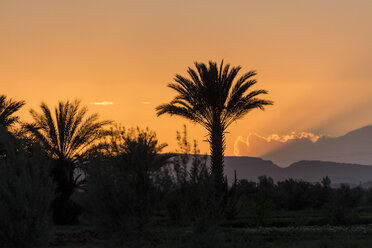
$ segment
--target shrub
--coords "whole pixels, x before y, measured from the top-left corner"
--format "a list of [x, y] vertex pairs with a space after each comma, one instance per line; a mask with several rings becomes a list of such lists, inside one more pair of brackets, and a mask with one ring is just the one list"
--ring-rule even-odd
[[157, 202], [155, 195], [154, 176], [156, 171], [165, 165], [169, 156], [160, 154], [159, 153], [165, 145], [163, 144], [158, 144], [155, 133], [148, 130], [132, 130], [121, 136], [119, 153], [115, 157], [92, 161], [88, 170], [85, 198], [83, 203], [88, 211], [87, 216], [95, 228], [101, 233], [111, 246], [119, 247], [124, 245], [129, 246], [142, 246], [148, 241], [147, 228], [148, 222]]
[[0, 247], [20, 247], [24, 248], [29, 247], [38, 247], [49, 239], [53, 225], [52, 220], [51, 204], [54, 198], [55, 187], [49, 175], [48, 167], [48, 163], [35, 148], [30, 154], [20, 150], [15, 140], [11, 139], [7, 134], [1, 133], [0, 137], [6, 150], [6, 156], [0, 160]]
[[172, 161], [173, 177], [173, 185], [165, 198], [167, 212], [170, 219], [175, 223], [179, 225], [187, 225], [191, 224], [192, 231], [186, 235], [179, 235], [183, 236], [177, 245], [179, 247], [218, 247], [220, 242], [222, 233], [219, 226], [224, 217], [224, 207], [226, 207], [226, 195], [222, 196], [216, 192], [215, 182], [207, 166], [207, 156], [200, 155], [200, 151], [195, 139], [192, 146], [188, 140], [186, 127], [184, 125], [183, 132], [177, 132], [177, 138], [179, 149], [177, 150], [178, 155], [174, 157]]

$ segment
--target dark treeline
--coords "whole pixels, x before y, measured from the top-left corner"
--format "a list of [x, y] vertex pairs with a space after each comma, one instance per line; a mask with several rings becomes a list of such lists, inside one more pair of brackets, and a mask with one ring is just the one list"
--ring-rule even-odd
[[[274, 214], [278, 212], [316, 212], [321, 213], [323, 220], [319, 222], [313, 222], [307, 224], [332, 224], [339, 225], [351, 224], [355, 221], [353, 218], [355, 213], [362, 210], [369, 210], [372, 205], [372, 190], [359, 187], [351, 187], [345, 184], [341, 184], [340, 187], [330, 188], [331, 181], [328, 177], [324, 177], [322, 181], [315, 184], [299, 180], [289, 179], [274, 183], [271, 177], [261, 176], [257, 182], [250, 182], [246, 180], [241, 180], [236, 184], [236, 189], [242, 197], [247, 213], [251, 212], [256, 213], [252, 210], [258, 209], [267, 214]], [[268, 225], [271, 223], [266, 223], [267, 219], [263, 218], [254, 224], [259, 225]], [[287, 225], [291, 223], [285, 223], [282, 225]]]

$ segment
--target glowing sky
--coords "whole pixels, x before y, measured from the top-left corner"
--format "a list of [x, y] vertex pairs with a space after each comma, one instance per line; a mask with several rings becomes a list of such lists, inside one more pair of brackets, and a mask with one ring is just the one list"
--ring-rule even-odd
[[[127, 127], [138, 126], [149, 127], [157, 132], [160, 141], [170, 143], [170, 151], [175, 149], [175, 131], [181, 130], [183, 122], [188, 124], [190, 135], [201, 142], [205, 133], [203, 129], [179, 118], [156, 117], [155, 107], [172, 99], [174, 95], [166, 86], [177, 72], [185, 76], [187, 66], [192, 66], [194, 61], [223, 60], [234, 65], [241, 65], [244, 71], [257, 70], [258, 88], [269, 89], [268, 99], [275, 100], [275, 105], [268, 107], [266, 111], [254, 111], [243, 120], [231, 126], [227, 135], [227, 154], [232, 155], [235, 141], [241, 136], [244, 141], [252, 132], [266, 137], [274, 134], [285, 135], [294, 132], [307, 132], [319, 135], [340, 135], [350, 130], [372, 123], [372, 0], [313, 0], [309, 1], [291, 0], [259, 0], [255, 1], [239, 0], [224, 1], [216, 0], [139, 0], [135, 1], [115, 0], [0, 0], [0, 93], [19, 100], [25, 100], [28, 104], [19, 112], [23, 120], [30, 120], [28, 108], [37, 108], [41, 100], [54, 107], [58, 100], [79, 98], [94, 112], [98, 112], [102, 118], [115, 120]], [[208, 144], [202, 143], [202, 151], [208, 151]]]

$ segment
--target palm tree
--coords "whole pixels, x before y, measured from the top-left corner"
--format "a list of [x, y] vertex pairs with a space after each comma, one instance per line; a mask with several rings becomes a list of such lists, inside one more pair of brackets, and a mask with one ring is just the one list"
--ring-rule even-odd
[[[9, 128], [10, 128], [17, 122], [18, 122], [19, 117], [18, 116], [14, 116], [14, 113], [18, 111], [25, 103], [24, 101], [14, 101], [11, 99], [7, 100], [5, 95], [0, 95], [0, 132], [5, 132], [5, 134], [3, 135], [12, 136], [15, 134], [9, 132]], [[4, 144], [4, 140], [0, 140], [0, 158], [5, 158], [7, 153], [6, 145]]]
[[14, 113], [18, 111], [25, 103], [24, 101], [14, 101], [11, 99], [7, 100], [5, 95], [0, 95], [0, 124], [3, 128], [7, 129], [17, 122], [19, 118], [18, 116], [14, 116]]
[[93, 146], [95, 142], [107, 134], [102, 128], [112, 121], [99, 121], [98, 113], [86, 117], [87, 111], [87, 107], [80, 107], [80, 100], [73, 101], [59, 102], [58, 107], [55, 108], [55, 118], [52, 117], [51, 111], [48, 106], [44, 103], [40, 105], [42, 112], [38, 113], [32, 109], [29, 111], [33, 118], [34, 122], [30, 124], [26, 124], [25, 127], [39, 143], [48, 156], [55, 161], [52, 174], [57, 184], [57, 192], [60, 195], [55, 199], [54, 210], [55, 222], [61, 224], [68, 222], [74, 222], [74, 213], [69, 213], [70, 203], [70, 197], [76, 187], [76, 178], [74, 178], [74, 174], [77, 158], [81, 157]]
[[211, 159], [211, 170], [212, 174], [215, 178], [217, 185], [221, 185], [224, 179], [223, 170], [225, 143], [225, 133], [230, 124], [244, 117], [250, 111], [257, 108], [264, 110], [265, 105], [273, 105], [272, 101], [257, 98], [257, 96], [269, 93], [265, 90], [256, 90], [247, 92], [257, 81], [251, 78], [256, 75], [256, 71], [250, 71], [241, 76], [234, 84], [233, 82], [241, 68], [240, 66], [230, 68], [229, 64], [224, 66], [222, 61], [218, 69], [217, 63], [209, 61], [209, 68], [206, 64], [195, 62], [196, 71], [189, 67], [188, 72], [190, 79], [177, 74], [174, 79], [175, 83], [168, 84], [168, 87], [176, 91], [178, 94], [170, 103], [161, 105], [156, 108], [158, 116], [165, 114], [181, 116], [203, 126], [208, 131], [208, 142], [210, 143]]

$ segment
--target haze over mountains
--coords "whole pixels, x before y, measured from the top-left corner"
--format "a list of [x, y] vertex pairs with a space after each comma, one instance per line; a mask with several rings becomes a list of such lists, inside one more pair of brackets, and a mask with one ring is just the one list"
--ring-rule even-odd
[[[372, 125], [370, 125], [350, 132], [340, 137], [315, 136], [310, 134], [304, 133], [292, 139], [289, 139], [284, 142], [279, 140], [263, 138], [257, 135], [251, 135], [247, 143], [239, 143], [238, 145], [240, 150], [243, 150], [243, 154], [249, 154], [254, 156], [258, 156], [271, 161], [280, 166], [285, 167], [295, 162], [303, 160], [314, 160], [331, 161], [343, 163], [363, 164], [372, 165]], [[264, 153], [259, 155], [256, 151], [258, 147]]]
[[258, 177], [264, 175], [272, 177], [275, 181], [279, 181], [291, 178], [311, 182], [320, 182], [324, 176], [328, 176], [331, 180], [333, 185], [344, 183], [351, 185], [357, 185], [370, 186], [372, 179], [372, 166], [355, 164], [341, 163], [322, 161], [301, 161], [291, 164], [289, 167], [283, 168], [276, 165], [271, 161], [253, 157], [225, 157], [225, 173], [229, 181], [232, 182], [234, 178], [234, 170], [236, 170], [238, 179], [246, 179], [250, 181], [257, 181]]
[[230, 182], [234, 177], [234, 170], [237, 171], [238, 179], [245, 179], [257, 181], [257, 178], [262, 175], [266, 175], [271, 177], [276, 181], [290, 178], [299, 179], [311, 182], [319, 182], [324, 176], [329, 176], [333, 184], [347, 183], [353, 185], [365, 184], [366, 187], [371, 185], [372, 177], [372, 125], [370, 125], [350, 132], [342, 136], [333, 138], [324, 136], [320, 137], [309, 137], [293, 139], [283, 142], [273, 140], [269, 141], [256, 135], [250, 135], [248, 144], [253, 147], [256, 146], [270, 146], [266, 149], [269, 151], [260, 158], [252, 157], [225, 157], [225, 172], [228, 177]]

